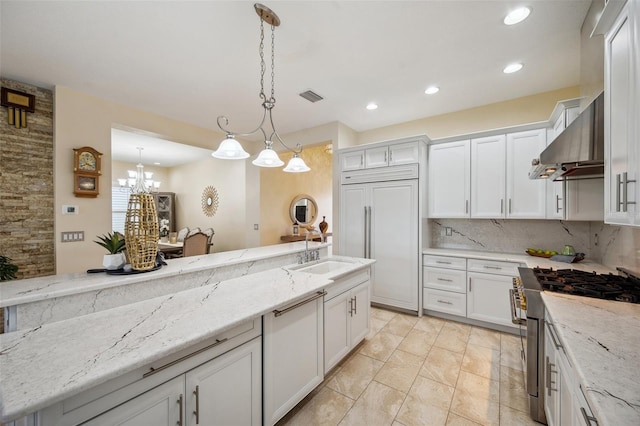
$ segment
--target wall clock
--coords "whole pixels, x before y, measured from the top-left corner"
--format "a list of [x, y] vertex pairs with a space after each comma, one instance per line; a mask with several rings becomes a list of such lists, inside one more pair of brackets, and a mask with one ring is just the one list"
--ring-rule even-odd
[[90, 147], [84, 147], [80, 148], [74, 148], [74, 194], [78, 197], [87, 197], [94, 198], [99, 195], [99, 178], [101, 174], [101, 159], [102, 153]]
[[202, 196], [202, 208], [204, 213], [208, 216], [214, 216], [217, 210], [219, 203], [219, 199], [217, 191], [213, 186], [207, 186], [204, 190]]

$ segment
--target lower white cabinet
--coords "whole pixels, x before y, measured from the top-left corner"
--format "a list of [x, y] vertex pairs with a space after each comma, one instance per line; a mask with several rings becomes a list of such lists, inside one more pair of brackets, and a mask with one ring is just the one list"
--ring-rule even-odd
[[366, 337], [369, 331], [370, 305], [370, 282], [367, 280], [341, 293], [330, 299], [325, 299], [324, 306], [324, 370], [325, 374], [338, 363], [359, 343]]
[[518, 263], [481, 259], [431, 255], [423, 255], [423, 308], [428, 311], [432, 311], [459, 316], [492, 324], [509, 327], [514, 327], [512, 322], [509, 291], [512, 287], [512, 278], [518, 275]]
[[253, 425], [261, 425], [261, 338], [258, 337], [243, 345], [150, 390], [84, 423], [89, 426], [108, 425], [128, 425], [132, 426], [149, 425], [159, 426], [188, 425], [228, 425], [232, 424]]
[[298, 302], [263, 315], [264, 341], [263, 367], [264, 419], [264, 425], [273, 425], [296, 405], [324, 379], [323, 344], [323, 293], [317, 293]]
[[549, 313], [545, 311], [545, 361], [544, 406], [548, 426], [580, 426], [598, 424], [591, 411], [581, 390], [580, 384], [575, 375]]

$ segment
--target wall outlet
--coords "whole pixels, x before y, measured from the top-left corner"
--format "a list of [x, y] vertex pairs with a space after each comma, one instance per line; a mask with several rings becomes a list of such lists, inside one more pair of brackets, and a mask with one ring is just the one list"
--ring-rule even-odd
[[67, 232], [61, 232], [61, 242], [65, 243], [66, 242], [73, 242], [84, 241], [84, 231], [71, 231]]
[[254, 224], [254, 230], [257, 230], [255, 231], [259, 230], [259, 224]]
[[452, 236], [452, 228], [450, 227], [445, 227], [445, 235], [448, 236]]

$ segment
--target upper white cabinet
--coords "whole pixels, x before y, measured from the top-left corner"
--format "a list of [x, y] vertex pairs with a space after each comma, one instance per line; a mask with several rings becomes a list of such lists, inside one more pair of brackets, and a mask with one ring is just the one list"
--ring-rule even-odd
[[545, 196], [546, 190], [544, 181], [538, 180], [529, 180], [528, 175], [532, 160], [546, 147], [546, 129], [539, 129], [507, 134], [480, 138], [471, 140], [471, 218], [507, 218], [522, 219], [545, 218]]
[[546, 148], [546, 129], [539, 129], [508, 134], [506, 141], [506, 205], [505, 209], [506, 217], [517, 219], [545, 218], [545, 205], [546, 185], [543, 180], [531, 180], [528, 176], [528, 172], [531, 166], [531, 160], [539, 155]]
[[[640, 226], [640, 208], [637, 204], [640, 200], [639, 176], [640, 168], [640, 119], [640, 47], [638, 39], [640, 28], [640, 2], [636, 0], [628, 0], [613, 22], [612, 26], [606, 30], [605, 43], [605, 183], [605, 222], [614, 224]], [[607, 17], [607, 9], [616, 5], [610, 1], [603, 13], [603, 18]]]
[[346, 150], [340, 154], [341, 162], [341, 170], [345, 171], [374, 168], [414, 163], [418, 163], [420, 159], [420, 146], [418, 141], [384, 145], [364, 149]]
[[506, 135], [501, 135], [471, 139], [471, 191], [472, 195], [471, 206], [471, 216], [475, 218], [503, 218], [505, 212], [504, 208], [506, 171], [505, 167], [506, 159]]
[[468, 218], [470, 213], [470, 173], [471, 169], [470, 160], [470, 139], [454, 142], [446, 143], [429, 146], [428, 175], [428, 205], [429, 217], [442, 218]]

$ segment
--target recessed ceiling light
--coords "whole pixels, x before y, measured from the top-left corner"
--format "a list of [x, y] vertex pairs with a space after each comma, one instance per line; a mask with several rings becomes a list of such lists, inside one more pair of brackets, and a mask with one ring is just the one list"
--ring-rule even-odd
[[530, 9], [527, 7], [521, 7], [512, 11], [505, 17], [503, 21], [505, 25], [513, 25], [521, 22], [528, 17], [530, 13]]
[[503, 69], [503, 72], [506, 74], [514, 73], [522, 69], [523, 68], [523, 64], [521, 63], [514, 63], [507, 66]]
[[158, 166], [162, 164], [159, 162], [154, 162], [153, 164]]
[[374, 110], [378, 108], [378, 106], [377, 104], [372, 102], [373, 103], [369, 103], [366, 107], [366, 109], [370, 110]]
[[439, 87], [435, 86], [430, 86], [425, 90], [425, 94], [427, 94], [429, 95], [437, 93], [440, 90]]

